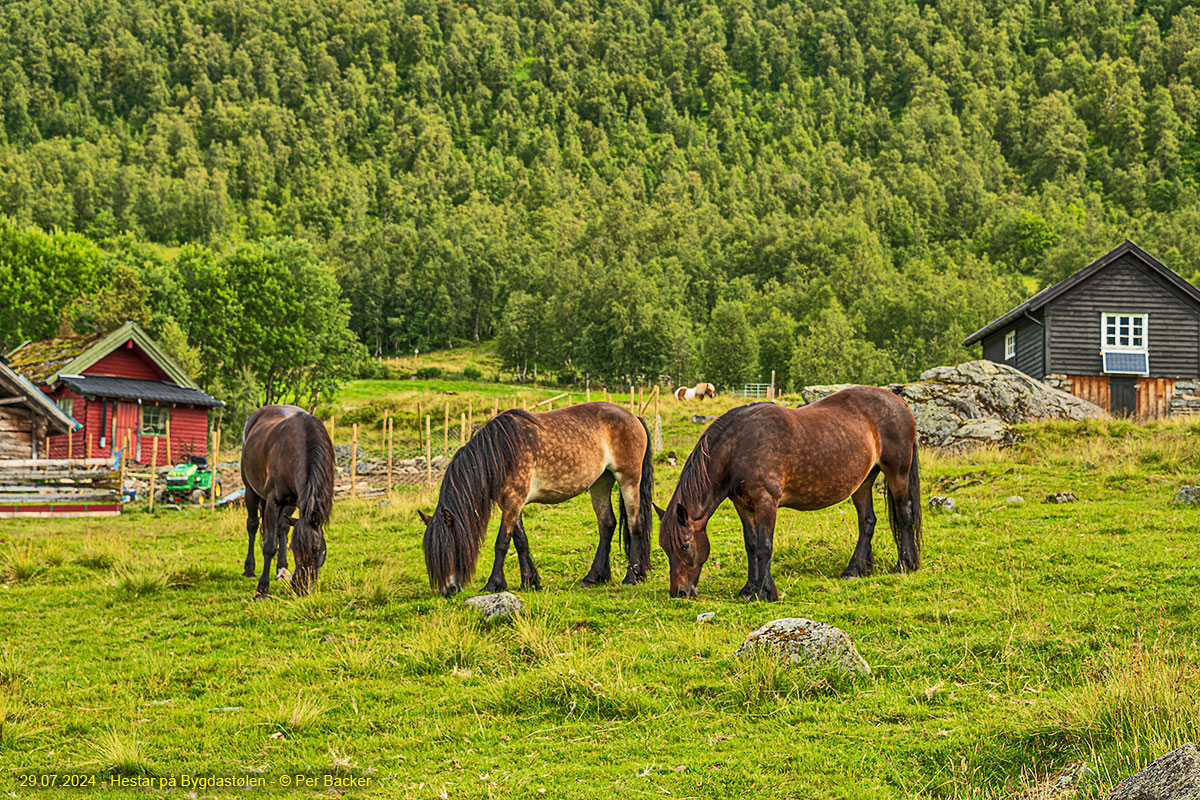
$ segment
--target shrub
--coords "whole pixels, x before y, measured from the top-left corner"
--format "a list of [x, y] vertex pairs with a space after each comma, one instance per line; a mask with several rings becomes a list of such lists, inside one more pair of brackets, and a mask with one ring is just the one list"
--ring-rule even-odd
[[418, 380], [431, 380], [440, 378], [442, 375], [442, 371], [439, 367], [431, 366], [426, 366], [416, 370], [415, 375]]
[[472, 381], [477, 381], [481, 379], [484, 373], [475, 365], [471, 364], [464, 367], [463, 370], [463, 375], [464, 379]]

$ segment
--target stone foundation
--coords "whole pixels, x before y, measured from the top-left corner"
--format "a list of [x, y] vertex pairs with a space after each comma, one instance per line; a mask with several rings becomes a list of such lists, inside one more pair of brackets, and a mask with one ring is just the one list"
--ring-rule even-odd
[[1175, 390], [1170, 403], [1170, 412], [1172, 416], [1179, 415], [1200, 414], [1200, 380], [1187, 379], [1189, 380], [1177, 380], [1175, 384]]

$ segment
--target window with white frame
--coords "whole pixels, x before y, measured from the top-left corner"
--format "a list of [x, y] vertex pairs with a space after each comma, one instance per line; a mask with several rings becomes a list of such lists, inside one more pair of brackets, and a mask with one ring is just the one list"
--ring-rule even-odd
[[1129, 314], [1103, 313], [1101, 320], [1101, 352], [1104, 373], [1148, 375], [1148, 314]]
[[161, 405], [148, 405], [142, 405], [141, 416], [141, 434], [148, 436], [162, 436], [166, 434], [167, 427], [170, 410], [169, 406]]
[[1005, 334], [1004, 343], [1004, 357], [1006, 361], [1014, 359], [1016, 355], [1016, 331], [1012, 330]]

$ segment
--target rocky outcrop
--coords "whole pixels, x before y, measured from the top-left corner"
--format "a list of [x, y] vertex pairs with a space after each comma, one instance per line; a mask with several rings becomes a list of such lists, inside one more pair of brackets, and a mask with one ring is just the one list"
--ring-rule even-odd
[[[923, 372], [917, 382], [889, 386], [906, 401], [915, 415], [921, 446], [961, 451], [982, 444], [1007, 446], [1020, 439], [1013, 426], [1022, 423], [1056, 419], [1080, 419], [1108, 416], [1098, 406], [1046, 385], [1009, 366], [979, 359], [956, 366], [941, 366]], [[808, 404], [846, 387], [846, 385], [806, 386], [800, 393]]]
[[834, 667], [848, 674], [870, 674], [870, 667], [854, 646], [845, 631], [826, 624], [803, 618], [785, 618], [772, 621], [749, 634], [737, 651], [738, 657], [746, 657], [759, 653], [768, 653], [794, 664]]
[[1171, 503], [1183, 505], [1193, 505], [1200, 504], [1200, 486], [1192, 485], [1185, 485], [1180, 487]]
[[1180, 747], [1156, 760], [1115, 787], [1106, 800], [1200, 800], [1200, 752], [1193, 743], [1186, 743]]
[[511, 592], [500, 592], [500, 593], [476, 596], [466, 599], [465, 603], [481, 612], [488, 619], [511, 616], [522, 612], [526, 609], [523, 601]]

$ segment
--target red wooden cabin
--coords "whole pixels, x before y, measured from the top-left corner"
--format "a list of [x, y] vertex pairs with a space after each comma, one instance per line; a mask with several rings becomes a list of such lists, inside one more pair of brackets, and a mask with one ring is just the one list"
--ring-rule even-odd
[[80, 431], [48, 437], [50, 458], [108, 456], [127, 443], [129, 461], [148, 465], [155, 457], [159, 465], [181, 462], [189, 456], [207, 456], [209, 410], [225, 404], [202, 391], [136, 323], [129, 322], [104, 335], [75, 335], [21, 345], [7, 356], [12, 368], [43, 390], [65, 412], [83, 425]]

